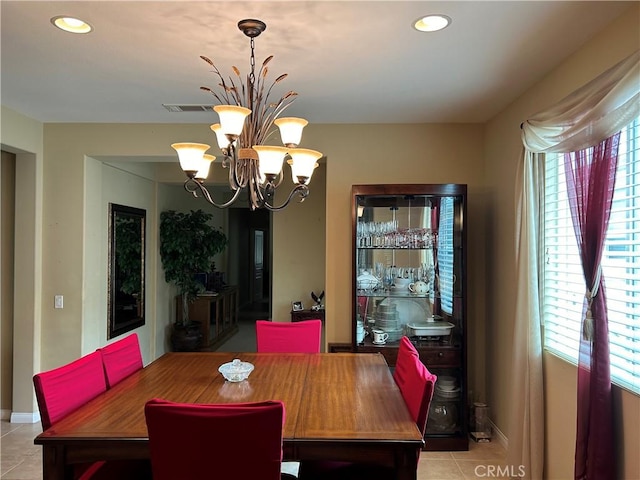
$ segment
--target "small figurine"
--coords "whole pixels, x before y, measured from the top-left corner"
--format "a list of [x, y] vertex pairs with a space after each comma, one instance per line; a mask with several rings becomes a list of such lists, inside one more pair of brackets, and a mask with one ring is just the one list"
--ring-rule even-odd
[[316, 311], [323, 310], [325, 305], [321, 304], [325, 294], [324, 290], [318, 297], [312, 290], [311, 294], [311, 298], [316, 302], [316, 305], [313, 305], [311, 308], [312, 311]]

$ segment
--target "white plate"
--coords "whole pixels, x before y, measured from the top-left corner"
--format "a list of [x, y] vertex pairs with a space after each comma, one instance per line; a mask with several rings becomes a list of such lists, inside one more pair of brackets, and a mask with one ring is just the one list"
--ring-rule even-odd
[[399, 324], [407, 324], [417, 322], [425, 322], [432, 315], [428, 306], [424, 299], [414, 298], [385, 298], [379, 305], [388, 305], [395, 303], [398, 314], [397, 318]]
[[461, 388], [455, 385], [440, 385], [436, 384], [436, 389], [438, 389], [440, 391], [448, 391], [446, 392], [459, 391], [460, 389]]
[[452, 385], [456, 383], [457, 381], [456, 377], [443, 375], [444, 376], [439, 376], [438, 379], [437, 383], [441, 385]]
[[377, 345], [384, 345], [387, 343], [385, 342], [378, 342], [372, 341], [372, 344]]

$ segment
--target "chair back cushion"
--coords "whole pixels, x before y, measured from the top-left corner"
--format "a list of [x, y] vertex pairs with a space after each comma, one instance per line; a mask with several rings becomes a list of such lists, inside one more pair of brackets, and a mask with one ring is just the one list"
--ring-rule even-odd
[[420, 361], [418, 352], [408, 338], [405, 335], [401, 340], [396, 364], [393, 376], [400, 390], [411, 415], [421, 432], [424, 434], [431, 401], [437, 376], [429, 372], [426, 366]]
[[275, 322], [263, 320], [256, 321], [256, 332], [257, 352], [264, 353], [320, 353], [322, 322], [319, 318], [297, 322]]
[[154, 480], [198, 480], [209, 478], [244, 480], [279, 480], [282, 456], [282, 430], [284, 418], [284, 404], [279, 401], [227, 404], [194, 404], [176, 403], [153, 398], [145, 404], [145, 411]]
[[143, 362], [137, 333], [134, 333], [122, 339], [98, 349], [101, 355], [108, 389], [111, 388], [122, 380], [138, 370], [143, 368]]
[[47, 429], [73, 411], [106, 390], [107, 389], [100, 352], [94, 352], [61, 367], [37, 374], [33, 378], [36, 396], [42, 422], [43, 429]]

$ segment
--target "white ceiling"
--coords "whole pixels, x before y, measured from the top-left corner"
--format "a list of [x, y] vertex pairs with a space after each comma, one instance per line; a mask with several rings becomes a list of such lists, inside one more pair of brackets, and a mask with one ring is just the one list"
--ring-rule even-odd
[[[256, 64], [273, 53], [268, 79], [286, 73], [290, 74], [271, 98], [293, 89], [300, 94], [287, 113], [318, 123], [484, 122], [494, 116], [634, 3], [607, 1], [440, 1], [336, 1], [219, 2], [214, 1], [1, 1], [1, 102], [7, 106], [41, 122], [117, 122], [196, 123], [217, 121], [215, 113], [170, 113], [161, 104], [215, 104], [213, 97], [198, 88], [204, 86], [216, 87], [217, 81], [199, 55], [208, 55], [227, 77], [233, 64], [246, 74], [249, 68], [249, 40], [236, 27], [239, 19], [256, 17], [267, 23], [267, 29], [256, 41]], [[70, 35], [51, 26], [50, 18], [61, 14], [83, 18], [95, 27], [90, 35]], [[453, 18], [453, 24], [439, 33], [419, 33], [410, 28], [414, 20], [428, 13], [443, 13]]]

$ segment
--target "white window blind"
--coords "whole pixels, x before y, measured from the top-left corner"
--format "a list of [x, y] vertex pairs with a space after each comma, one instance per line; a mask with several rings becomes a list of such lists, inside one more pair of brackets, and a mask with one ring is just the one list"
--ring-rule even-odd
[[443, 312], [452, 315], [453, 309], [453, 287], [454, 283], [453, 262], [454, 255], [453, 248], [454, 205], [454, 197], [445, 197], [441, 199], [438, 239], [438, 244], [439, 286], [439, 290], [441, 298], [441, 307]]
[[[621, 135], [612, 210], [602, 261], [602, 270], [607, 298], [612, 381], [618, 385], [640, 394], [640, 117], [622, 131]], [[567, 196], [563, 155], [547, 155], [545, 166], [545, 203], [544, 222], [545, 256], [543, 293], [544, 347], [577, 365], [581, 320], [584, 296], [586, 289], [573, 228]]]

